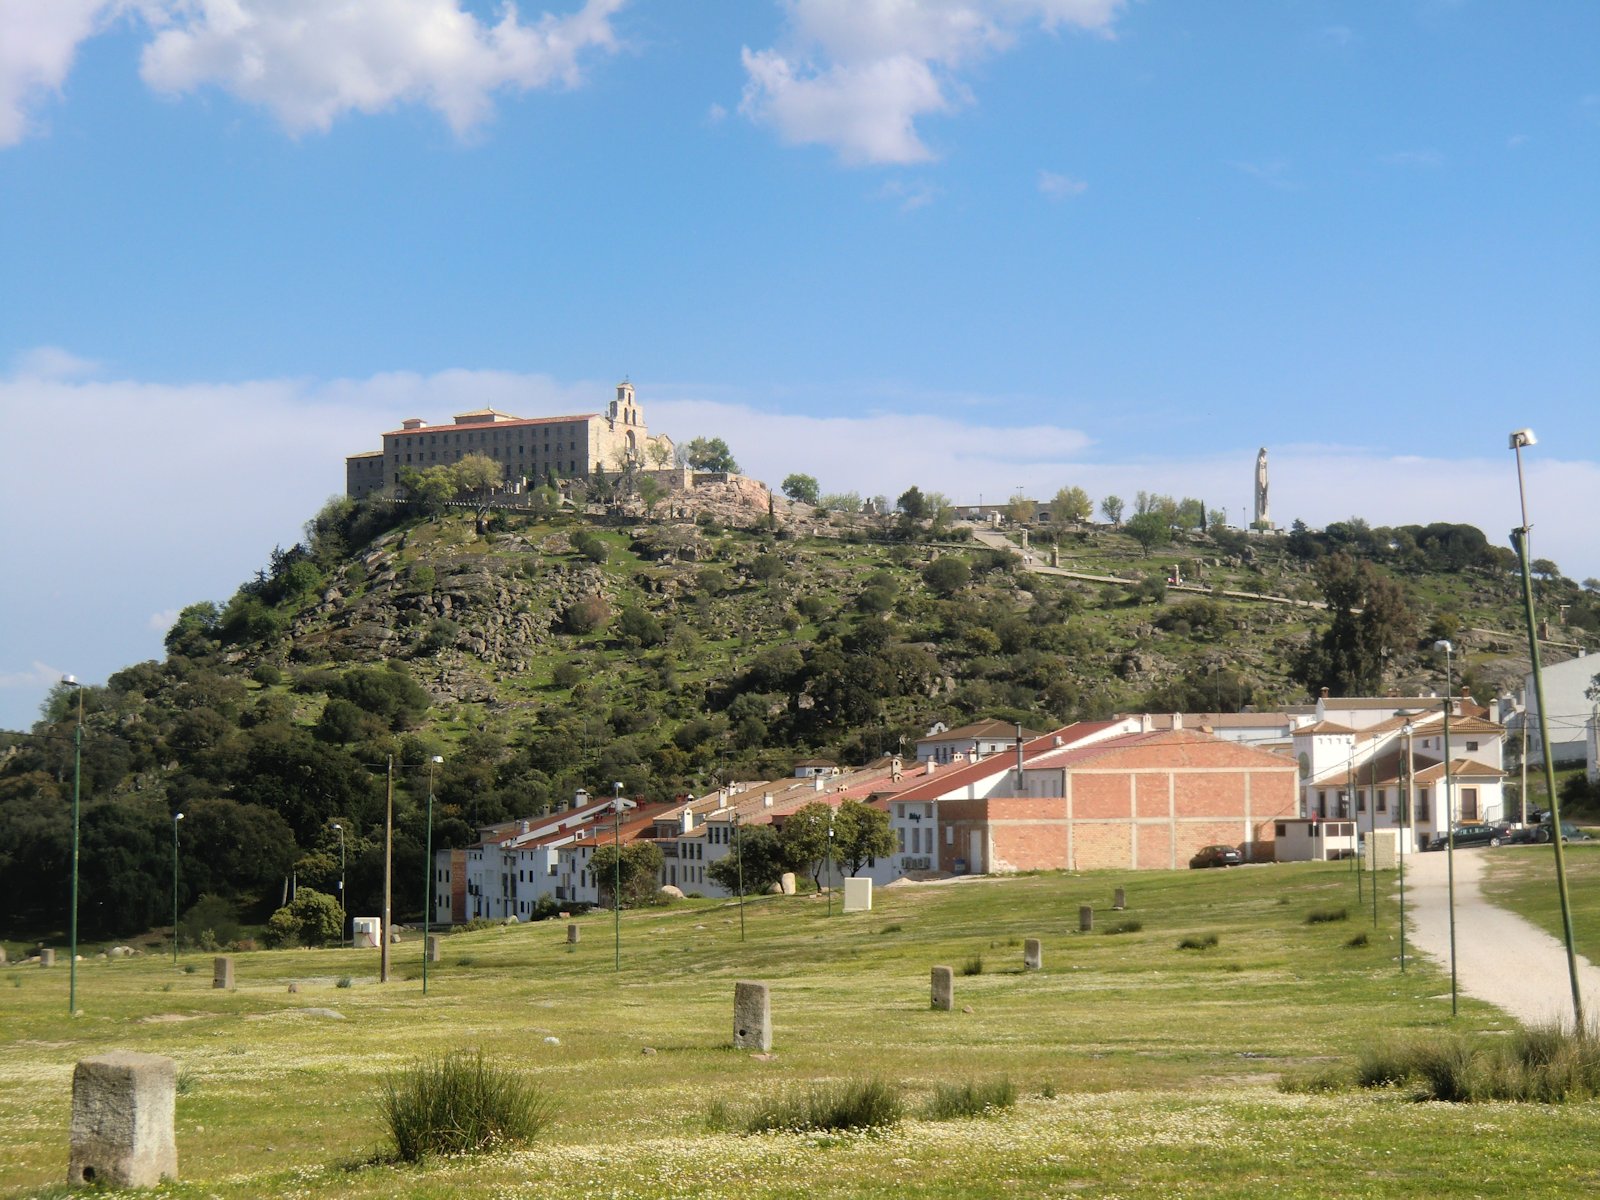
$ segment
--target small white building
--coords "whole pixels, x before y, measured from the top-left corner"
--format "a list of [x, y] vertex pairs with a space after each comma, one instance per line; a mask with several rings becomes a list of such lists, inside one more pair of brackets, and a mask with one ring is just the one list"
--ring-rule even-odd
[[[1600, 676], [1600, 656], [1587, 656], [1580, 651], [1579, 656], [1564, 662], [1542, 666], [1542, 680], [1546, 706], [1546, 721], [1554, 763], [1558, 766], [1587, 762], [1593, 779], [1595, 758], [1588, 748], [1590, 740], [1588, 731], [1597, 711], [1598, 703], [1586, 694]], [[1538, 699], [1530, 672], [1524, 679], [1524, 714], [1527, 725], [1528, 750], [1527, 759], [1529, 766], [1542, 766], [1544, 759], [1540, 730]]]

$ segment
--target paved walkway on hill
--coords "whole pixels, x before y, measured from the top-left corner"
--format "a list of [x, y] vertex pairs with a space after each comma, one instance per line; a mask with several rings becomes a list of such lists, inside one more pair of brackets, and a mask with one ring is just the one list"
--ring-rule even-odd
[[[1037, 573], [1091, 582], [1125, 585], [1135, 581], [1123, 576], [1095, 574], [1046, 565], [1033, 551], [1024, 551], [1007, 536], [998, 532], [974, 527], [973, 534], [975, 540], [988, 548], [1031, 556], [1032, 562], [1025, 561], [1024, 569]], [[1208, 596], [1212, 595], [1310, 609], [1324, 609], [1328, 606], [1324, 602], [1228, 589], [1215, 590], [1202, 584], [1169, 584], [1169, 590]]]
[[[1479, 885], [1490, 856], [1509, 854], [1551, 854], [1547, 846], [1459, 849], [1455, 855], [1455, 888], [1457, 976], [1459, 992], [1498, 1006], [1526, 1024], [1559, 1021], [1570, 1028], [1572, 1019], [1571, 988], [1564, 943], [1520, 917], [1487, 901]], [[1409, 935], [1408, 946], [1426, 953], [1448, 974], [1450, 963], [1447, 853], [1433, 852], [1406, 856], [1406, 894]], [[1600, 969], [1579, 956], [1579, 980], [1585, 1014], [1600, 1013]]]

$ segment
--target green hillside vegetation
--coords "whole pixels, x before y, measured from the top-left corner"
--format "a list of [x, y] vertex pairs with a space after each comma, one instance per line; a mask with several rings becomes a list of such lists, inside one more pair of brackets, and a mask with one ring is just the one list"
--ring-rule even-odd
[[[259, 951], [235, 956], [237, 991], [213, 990], [210, 957], [187, 953], [177, 968], [163, 955], [83, 964], [78, 977], [79, 1018], [67, 1019], [65, 968], [0, 971], [7, 1019], [0, 1031], [0, 1193], [37, 1196], [64, 1179], [72, 1064], [111, 1047], [172, 1055], [180, 1066], [176, 1132], [182, 1179], [160, 1190], [172, 1197], [710, 1196], [1109, 1195], [1136, 1197], [1550, 1196], [1587, 1194], [1600, 1167], [1600, 1105], [1417, 1104], [1411, 1088], [1306, 1090], [1354, 1069], [1370, 1046], [1457, 1030], [1482, 1046], [1506, 1043], [1515, 1022], [1466, 996], [1452, 1022], [1447, 978], [1425, 961], [1398, 972], [1392, 879], [1375, 926], [1345, 864], [1295, 864], [1210, 872], [1094, 873], [880, 889], [873, 912], [845, 917], [816, 897], [768, 897], [748, 903], [743, 943], [737, 904], [696, 900], [623, 914], [620, 971], [614, 971], [611, 919], [580, 917], [581, 944], [567, 946], [564, 925], [532, 924], [450, 934], [422, 996], [418, 938], [394, 948], [395, 982], [376, 983], [376, 951]], [[478, 1050], [554, 1103], [554, 1122], [515, 1152], [397, 1166], [379, 1111], [382, 1081], [420, 1059]], [[867, 1133], [743, 1133], [755, 1115], [809, 1088], [876, 1080], [905, 1110], [899, 1123]], [[731, 1051], [733, 984], [750, 978], [772, 987], [773, 1057]], [[942, 1097], [967, 1091], [1016, 1099], [982, 1117], [951, 1117]], [[929, 1010], [929, 969], [956, 966], [955, 1012]], [[1097, 905], [1100, 923], [1137, 918], [1136, 932], [1077, 934], [1079, 904]], [[1023, 938], [1043, 939], [1043, 971], [1022, 971]], [[1346, 907], [1347, 922], [1308, 924], [1308, 913]], [[1107, 911], [1115, 888], [1127, 888], [1128, 912]]]
[[[170, 922], [172, 814], [182, 811], [179, 893], [185, 912], [204, 896], [254, 926], [283, 902], [288, 881], [336, 894], [342, 842], [352, 908], [374, 909], [381, 876], [381, 820], [391, 760], [397, 805], [396, 912], [421, 913], [423, 800], [435, 791], [435, 846], [464, 846], [485, 823], [548, 810], [583, 787], [661, 800], [725, 782], [788, 775], [797, 758], [820, 754], [848, 764], [910, 749], [933, 722], [994, 716], [1037, 728], [1124, 711], [1228, 710], [1303, 701], [1317, 689], [1431, 691], [1444, 685], [1431, 638], [1455, 637], [1459, 680], [1483, 697], [1521, 675], [1523, 654], [1514, 559], [1467, 526], [1371, 530], [1359, 520], [1273, 538], [1197, 529], [1199, 507], [1141, 495], [1138, 516], [1155, 515], [1168, 543], [1144, 545], [1123, 527], [1062, 524], [1032, 533], [1029, 555], [1102, 582], [1026, 569], [1021, 552], [978, 544], [935, 493], [907, 492], [897, 512], [871, 517], [847, 496], [763, 512], [745, 508], [671, 520], [620, 481], [604, 485], [610, 504], [575, 512], [542, 487], [525, 513], [491, 510], [471, 482], [417, 490], [413, 503], [332, 501], [229, 602], [186, 607], [167, 638], [168, 658], [126, 667], [100, 687], [56, 689], [33, 732], [0, 735], [0, 900], [11, 939], [59, 939], [64, 929], [75, 706], [83, 702], [83, 937], [122, 937]], [[1540, 602], [1553, 618], [1566, 605], [1564, 635], [1594, 641], [1600, 598], [1541, 563]], [[1227, 597], [1227, 590], [1332, 604], [1330, 609]]]

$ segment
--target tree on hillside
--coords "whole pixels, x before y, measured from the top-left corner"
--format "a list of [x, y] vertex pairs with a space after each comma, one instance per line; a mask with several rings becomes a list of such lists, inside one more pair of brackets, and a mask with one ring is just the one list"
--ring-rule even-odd
[[620, 873], [622, 905], [647, 903], [654, 895], [663, 858], [661, 850], [653, 841], [637, 840], [621, 847], [619, 866], [617, 847], [613, 844], [603, 844], [597, 847], [590, 858], [589, 869], [604, 902], [612, 897]]
[[878, 857], [886, 857], [895, 851], [895, 843], [887, 812], [853, 799], [845, 799], [835, 814], [835, 855], [845, 866], [847, 876], [855, 876], [860, 870]]
[[726, 442], [720, 438], [696, 437], [681, 448], [681, 453], [686, 464], [698, 471], [730, 473], [737, 473], [739, 468]]
[[927, 507], [924, 495], [916, 485], [912, 485], [897, 498], [895, 507], [907, 518], [913, 521], [921, 520], [926, 514]]
[[1105, 497], [1101, 503], [1101, 510], [1106, 519], [1114, 526], [1120, 526], [1124, 508], [1124, 501], [1118, 496], [1113, 494]]
[[783, 481], [781, 489], [784, 495], [792, 500], [814, 506], [819, 502], [819, 488], [818, 481], [810, 475], [795, 473], [787, 476]]
[[1367, 562], [1339, 552], [1317, 561], [1315, 574], [1332, 618], [1321, 638], [1301, 655], [1296, 666], [1297, 677], [1313, 693], [1325, 685], [1334, 696], [1376, 695], [1382, 687], [1385, 658], [1415, 640], [1417, 620], [1408, 595], [1403, 586]]
[[958, 556], [946, 555], [935, 560], [922, 570], [923, 582], [937, 594], [943, 596], [952, 596], [971, 581], [971, 568], [965, 559]]
[[810, 874], [816, 887], [820, 888], [822, 874], [830, 853], [830, 840], [828, 834], [833, 818], [833, 808], [825, 802], [815, 801], [803, 805], [785, 820], [780, 835], [784, 856], [792, 869], [804, 871]]
[[1008, 521], [1014, 526], [1022, 527], [1032, 524], [1036, 510], [1035, 502], [1020, 495], [1011, 497], [1006, 506], [1006, 513]]
[[1056, 530], [1063, 531], [1087, 519], [1092, 515], [1093, 504], [1085, 490], [1081, 486], [1065, 486], [1058, 490], [1050, 505], [1050, 520]]
[[1155, 511], [1147, 511], [1137, 515], [1127, 522], [1124, 530], [1139, 543], [1143, 551], [1147, 556], [1155, 546], [1167, 544], [1171, 539], [1170, 525], [1166, 517]]
[[762, 894], [779, 881], [783, 873], [791, 869], [778, 833], [771, 824], [746, 825], [742, 823], [733, 834], [730, 854], [707, 867], [707, 876], [714, 883], [731, 892], [737, 892], [741, 882], [741, 860], [742, 864], [742, 885], [746, 894]]

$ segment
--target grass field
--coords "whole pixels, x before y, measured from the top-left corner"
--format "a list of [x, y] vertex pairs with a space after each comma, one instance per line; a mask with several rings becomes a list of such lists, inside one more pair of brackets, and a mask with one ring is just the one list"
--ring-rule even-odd
[[[236, 955], [237, 992], [211, 990], [211, 957], [145, 958], [80, 964], [77, 1019], [66, 1018], [67, 968], [0, 970], [0, 1195], [53, 1195], [64, 1191], [72, 1063], [114, 1047], [167, 1054], [179, 1060], [178, 1146], [183, 1179], [158, 1194], [187, 1197], [853, 1196], [1388, 1197], [1579, 1195], [1600, 1186], [1600, 1105], [1419, 1105], [1395, 1093], [1308, 1095], [1280, 1092], [1278, 1080], [1347, 1059], [1374, 1038], [1449, 1025], [1448, 984], [1422, 964], [1397, 972], [1393, 905], [1384, 903], [1376, 930], [1345, 866], [1304, 864], [1197, 873], [1050, 875], [879, 891], [874, 912], [845, 917], [816, 897], [766, 898], [749, 904], [743, 944], [736, 905], [698, 901], [623, 915], [621, 972], [614, 971], [610, 917], [585, 916], [577, 948], [555, 922], [452, 935], [422, 997], [418, 942], [396, 947], [394, 982], [378, 985], [376, 951], [277, 951]], [[538, 1075], [560, 1103], [560, 1117], [537, 1145], [508, 1155], [387, 1164], [375, 1097], [382, 1075], [423, 1055], [469, 1047]], [[875, 1078], [896, 1083], [913, 1110], [942, 1083], [1013, 1081], [1019, 1101], [1000, 1115], [936, 1122], [911, 1117], [886, 1133], [809, 1135], [715, 1132], [708, 1116], [811, 1081]], [[762, 979], [772, 986], [774, 1053], [770, 1060], [731, 1050], [733, 982]], [[1138, 932], [1077, 934], [1078, 905], [1094, 903], [1103, 930], [1114, 887], [1125, 886]], [[929, 1010], [929, 967], [956, 967], [956, 1012]], [[1458, 1027], [1490, 1033], [1511, 1027], [1499, 1012], [1464, 1000]], [[1044, 971], [1022, 973], [1022, 938], [1044, 939]], [[1344, 907], [1348, 918], [1307, 923]]]

